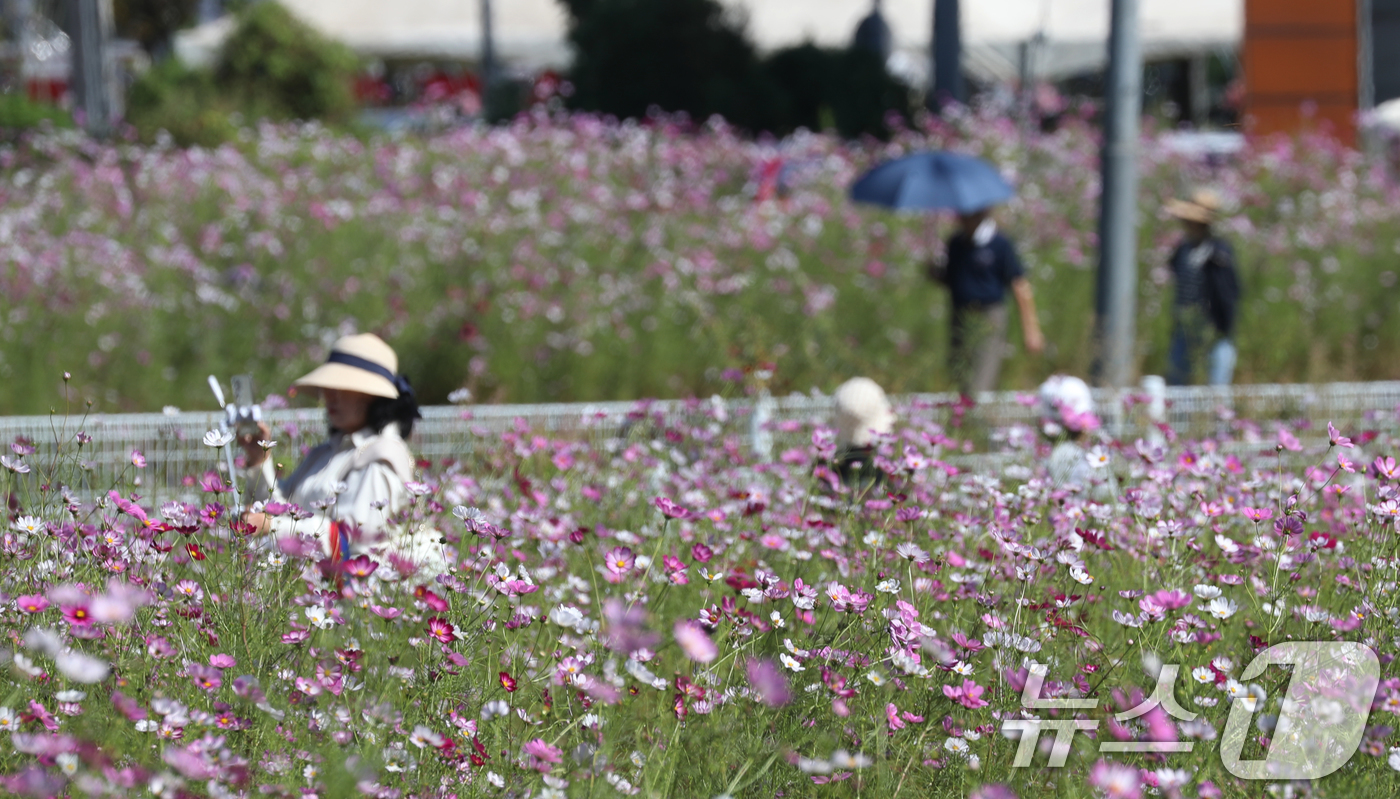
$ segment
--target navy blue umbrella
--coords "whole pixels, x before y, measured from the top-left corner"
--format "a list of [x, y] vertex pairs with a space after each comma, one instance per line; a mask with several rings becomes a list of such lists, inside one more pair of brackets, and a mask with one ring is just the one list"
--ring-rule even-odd
[[1004, 202], [1014, 195], [1013, 189], [992, 165], [976, 157], [944, 151], [935, 151], [915, 154], [879, 165], [857, 180], [851, 188], [851, 196], [854, 201], [874, 204], [894, 209], [947, 210], [963, 213], [978, 211]]

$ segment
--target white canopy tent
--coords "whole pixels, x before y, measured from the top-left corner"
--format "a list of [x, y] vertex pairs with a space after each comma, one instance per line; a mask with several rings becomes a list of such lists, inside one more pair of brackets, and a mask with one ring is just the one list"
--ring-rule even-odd
[[[1100, 68], [1105, 62], [1111, 0], [963, 0], [961, 7], [966, 69], [981, 80], [1014, 81], [1020, 74], [1022, 44], [1033, 42], [1031, 68], [1037, 78], [1056, 78]], [[325, 33], [370, 56], [479, 58], [482, 30], [478, 0], [281, 0], [287, 7]], [[1235, 48], [1241, 42], [1244, 24], [1243, 0], [1141, 0], [1143, 47], [1147, 58], [1161, 58]], [[750, 36], [765, 51], [809, 41], [826, 46], [847, 45], [859, 20], [869, 12], [872, 0], [720, 0], [746, 21]], [[508, 64], [527, 69], [567, 66], [570, 56], [567, 40], [567, 16], [558, 0], [497, 0], [493, 3], [496, 52]], [[882, 11], [893, 32], [901, 71], [917, 81], [926, 78], [928, 46], [932, 32], [932, 0], [883, 0]], [[227, 32], [227, 22], [217, 21], [179, 35], [176, 47], [182, 58], [196, 62], [210, 58]]]

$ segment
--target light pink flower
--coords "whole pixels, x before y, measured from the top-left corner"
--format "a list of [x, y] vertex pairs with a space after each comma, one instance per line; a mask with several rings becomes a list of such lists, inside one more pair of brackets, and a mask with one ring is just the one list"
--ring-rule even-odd
[[687, 620], [681, 620], [676, 623], [673, 630], [674, 637], [678, 644], [689, 659], [701, 663], [712, 663], [717, 656], [717, 647], [698, 622]]

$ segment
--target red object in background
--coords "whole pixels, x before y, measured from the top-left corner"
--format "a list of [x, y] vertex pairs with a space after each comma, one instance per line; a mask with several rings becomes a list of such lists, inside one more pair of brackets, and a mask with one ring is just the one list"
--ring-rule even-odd
[[777, 196], [780, 178], [784, 164], [783, 158], [775, 158], [764, 162], [760, 168], [759, 183], [755, 198], [756, 202], [761, 203]]
[[47, 103], [58, 104], [68, 91], [67, 81], [59, 79], [50, 79], [30, 78], [26, 83], [27, 94], [31, 101]]
[[356, 102], [365, 105], [378, 105], [388, 103], [393, 95], [392, 90], [388, 83], [382, 79], [369, 75], [361, 75], [356, 77], [353, 86], [353, 91]]
[[1335, 135], [1348, 145], [1355, 142], [1355, 116], [1359, 103], [1357, 0], [1245, 0], [1246, 27], [1242, 57], [1246, 88], [1245, 111], [1250, 120], [1250, 132], [1259, 134], [1290, 133], [1320, 123], [1329, 125]]

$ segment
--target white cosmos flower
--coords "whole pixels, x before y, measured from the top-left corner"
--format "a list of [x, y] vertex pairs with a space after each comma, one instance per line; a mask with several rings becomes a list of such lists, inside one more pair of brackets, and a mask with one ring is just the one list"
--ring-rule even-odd
[[1208, 612], [1217, 618], [1223, 620], [1227, 619], [1234, 615], [1238, 609], [1237, 604], [1231, 600], [1218, 597], [1210, 601], [1208, 608]]
[[102, 682], [110, 672], [110, 665], [104, 661], [80, 652], [70, 650], [59, 653], [55, 659], [57, 668], [65, 677], [78, 683], [91, 684]]
[[1209, 684], [1214, 682], [1215, 678], [1214, 673], [1208, 667], [1197, 667], [1192, 670], [1191, 675], [1196, 681], [1202, 684]]
[[787, 625], [780, 612], [775, 610], [770, 613], [770, 620], [775, 628], [785, 628]]
[[234, 436], [229, 431], [215, 430], [210, 430], [203, 436], [203, 443], [207, 446], [214, 448], [223, 448], [233, 440]]
[[1393, 770], [1400, 771], [1400, 747], [1393, 747], [1389, 749], [1388, 763]]
[[334, 620], [324, 608], [317, 606], [305, 608], [304, 613], [310, 622], [320, 629], [328, 629], [335, 624]]
[[962, 661], [958, 661], [952, 668], [952, 671], [963, 676], [969, 676], [974, 673], [974, 668], [972, 665]]
[[1209, 601], [1221, 596], [1221, 589], [1215, 586], [1203, 584], [1199, 584], [1194, 587], [1193, 591], [1196, 596], [1203, 600]]
[[795, 658], [785, 653], [780, 653], [780, 660], [784, 666], [793, 671], [798, 672], [806, 670]]
[[560, 605], [551, 611], [549, 615], [550, 621], [559, 626], [571, 628], [576, 628], [583, 620], [583, 614], [575, 607]]
[[871, 758], [859, 752], [853, 754], [844, 749], [838, 749], [832, 755], [830, 761], [831, 765], [837, 768], [850, 769], [858, 769], [867, 767], [872, 764]]
[[900, 589], [900, 582], [896, 579], [891, 578], [880, 582], [876, 585], [877, 592], [892, 594], [897, 594]]
[[1093, 576], [1083, 569], [1077, 566], [1073, 566], [1070, 570], [1071, 577], [1077, 582], [1083, 585], [1088, 585], [1092, 584], [1094, 580]]

